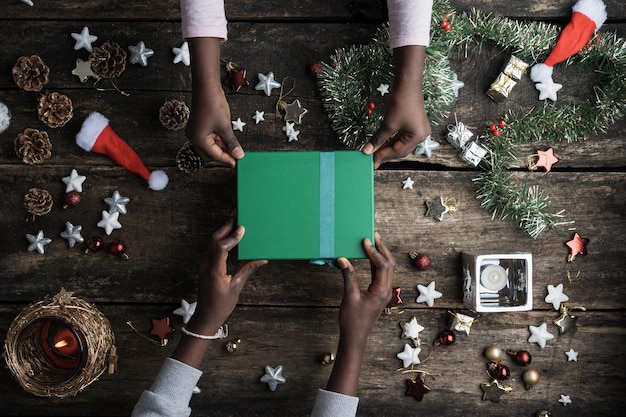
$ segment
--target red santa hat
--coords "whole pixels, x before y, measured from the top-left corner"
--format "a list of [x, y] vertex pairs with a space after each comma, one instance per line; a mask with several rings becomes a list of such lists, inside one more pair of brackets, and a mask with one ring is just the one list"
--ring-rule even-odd
[[163, 190], [167, 185], [169, 180], [167, 175], [164, 171], [158, 170], [150, 172], [146, 167], [131, 146], [116, 134], [109, 125], [109, 120], [104, 116], [97, 112], [92, 112], [85, 120], [80, 130], [76, 136], [76, 144], [88, 152], [94, 152], [106, 155], [114, 161], [132, 172], [138, 174], [148, 182], [150, 188], [154, 190]]
[[544, 62], [535, 65], [531, 68], [530, 77], [534, 82], [542, 83], [551, 79], [553, 71], [553, 66], [569, 58], [581, 50], [588, 42], [593, 34], [605, 21], [607, 17], [606, 6], [602, 0], [579, 0], [572, 8], [573, 13], [570, 22], [564, 27], [554, 48]]

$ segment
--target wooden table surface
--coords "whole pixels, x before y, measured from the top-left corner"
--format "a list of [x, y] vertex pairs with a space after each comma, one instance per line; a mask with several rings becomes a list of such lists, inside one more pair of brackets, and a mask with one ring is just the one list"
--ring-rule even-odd
[[[195, 301], [196, 268], [211, 232], [226, 220], [235, 205], [235, 173], [228, 168], [208, 167], [189, 175], [176, 168], [175, 154], [186, 141], [183, 131], [168, 131], [160, 125], [157, 112], [166, 99], [179, 98], [190, 104], [190, 69], [174, 63], [171, 49], [182, 44], [178, 0], [155, 0], [146, 2], [34, 0], [33, 8], [17, 0], [3, 1], [0, 31], [3, 47], [0, 63], [0, 99], [12, 112], [11, 126], [0, 137], [0, 337], [3, 341], [14, 317], [28, 304], [63, 287], [95, 305], [112, 323], [119, 357], [117, 373], [104, 375], [77, 395], [66, 399], [39, 398], [22, 390], [5, 367], [0, 368], [0, 415], [97, 416], [127, 416], [143, 390], [148, 388], [180, 337], [181, 317], [172, 314], [182, 300]], [[447, 120], [432, 130], [441, 145], [429, 159], [418, 155], [385, 164], [375, 172], [376, 227], [398, 260], [394, 285], [401, 288], [403, 314], [383, 314], [370, 336], [359, 385], [360, 416], [418, 416], [429, 415], [534, 416], [543, 408], [557, 416], [617, 416], [626, 404], [626, 329], [626, 217], [626, 120], [619, 120], [604, 133], [573, 143], [536, 143], [519, 147], [520, 156], [553, 146], [560, 161], [549, 174], [512, 166], [515, 179], [544, 188], [557, 209], [564, 209], [582, 237], [589, 238], [588, 254], [567, 262], [569, 231], [543, 233], [537, 240], [482, 209], [472, 180], [479, 172], [463, 162], [444, 136], [455, 116], [477, 133], [514, 106], [539, 106], [533, 83], [525, 76], [509, 99], [497, 105], [484, 93], [509, 55], [487, 44], [482, 51], [451, 57], [451, 66], [465, 84]], [[335, 349], [338, 337], [337, 316], [343, 285], [338, 269], [283, 261], [270, 263], [249, 280], [240, 297], [240, 304], [229, 320], [231, 336], [212, 345], [205, 359], [199, 393], [190, 402], [195, 415], [244, 416], [308, 416], [318, 387], [324, 387], [331, 369], [320, 364], [320, 356]], [[383, 20], [378, 1], [303, 1], [259, 2], [240, 0], [227, 2], [230, 40], [223, 45], [222, 56], [246, 68], [252, 85], [235, 94], [225, 86], [233, 117], [248, 123], [238, 137], [246, 150], [301, 150], [342, 149], [324, 111], [316, 80], [308, 74], [310, 62], [328, 59], [335, 49], [368, 42]], [[420, 340], [429, 344], [449, 325], [450, 312], [464, 312], [460, 255], [462, 251], [529, 252], [533, 254], [533, 311], [479, 314], [470, 334], [458, 333], [455, 345], [438, 349], [420, 368], [438, 376], [426, 379], [432, 390], [421, 402], [405, 395], [405, 375], [396, 372], [402, 365], [395, 355], [404, 348], [400, 325], [414, 316], [423, 327]], [[94, 89], [91, 81], [82, 85], [72, 73], [77, 58], [88, 59], [86, 50], [74, 51], [71, 35], [85, 26], [98, 38], [95, 45], [108, 40], [126, 47], [142, 41], [156, 52], [145, 67], [129, 64], [116, 84], [130, 96]], [[84, 118], [94, 110], [109, 117], [112, 128], [132, 145], [148, 167], [166, 170], [171, 184], [161, 192], [148, 190], [144, 181], [100, 154], [86, 153], [73, 142]], [[50, 81], [42, 92], [58, 91], [72, 98], [75, 117], [63, 128], [48, 129], [37, 119], [36, 104], [40, 94], [17, 88], [10, 71], [19, 56], [38, 54], [50, 68]], [[513, 376], [505, 383], [514, 389], [498, 403], [482, 400], [481, 383], [489, 382], [483, 350], [492, 343], [511, 350], [528, 350], [542, 379], [532, 390], [524, 390], [520, 367], [505, 358]], [[270, 72], [296, 80], [289, 98], [299, 98], [307, 110], [297, 142], [288, 143], [281, 129], [283, 122], [272, 117], [278, 92], [269, 97], [253, 89], [257, 74]], [[569, 19], [573, 0], [512, 2], [499, 0], [451, 1], [458, 12], [474, 7], [510, 17], [564, 25]], [[130, 260], [103, 253], [85, 254], [59, 237], [66, 221], [83, 226], [83, 235], [125, 240]], [[52, 157], [39, 165], [24, 165], [13, 152], [13, 139], [27, 127], [47, 130], [53, 144]], [[569, 307], [584, 306], [587, 311], [572, 311], [578, 318], [578, 332], [560, 335], [553, 321], [560, 315], [544, 300], [549, 285], [563, 284]], [[96, 226], [106, 198], [116, 190], [131, 199], [120, 229], [107, 236]], [[593, 76], [568, 68], [559, 69], [564, 85], [556, 105], [592, 95]], [[22, 197], [32, 186], [47, 189], [56, 200], [52, 212], [27, 224]], [[166, 347], [153, 346], [126, 324], [131, 320], [142, 335], [148, 335], [152, 319], [170, 316], [175, 331]], [[74, 168], [86, 177], [80, 206], [62, 210], [63, 178]], [[439, 222], [425, 215], [425, 202], [444, 196], [455, 197], [459, 211]], [[626, 9], [620, 0], [606, 0], [609, 18], [602, 30], [626, 36]], [[259, 380], [266, 365], [283, 365], [287, 383], [271, 393]], [[417, 286], [434, 282], [443, 295], [432, 307], [416, 302]], [[27, 251], [26, 234], [40, 230], [53, 239], [43, 255]], [[543, 349], [528, 342], [529, 326], [544, 323], [554, 336]], [[428, 253], [432, 267], [422, 273], [409, 265], [408, 251]], [[228, 354], [223, 345], [233, 338], [241, 338], [240, 349]], [[356, 261], [362, 284], [369, 278], [367, 262]], [[254, 110], [266, 111], [265, 123], [254, 124]], [[410, 176], [415, 182], [413, 190], [402, 190], [402, 181]], [[568, 361], [565, 352], [571, 348], [579, 353], [578, 361]], [[569, 395], [572, 403], [566, 406], [558, 402], [561, 394]]]

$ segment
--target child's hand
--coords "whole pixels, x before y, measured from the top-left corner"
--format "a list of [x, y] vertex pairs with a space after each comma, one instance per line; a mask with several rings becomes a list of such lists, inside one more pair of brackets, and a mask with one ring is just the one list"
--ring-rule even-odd
[[196, 311], [187, 327], [193, 332], [205, 335], [215, 334], [217, 330], [227, 319], [233, 311], [245, 282], [258, 268], [267, 263], [267, 261], [248, 261], [233, 275], [227, 273], [227, 260], [229, 251], [237, 245], [245, 234], [244, 226], [235, 227], [232, 219], [213, 234], [199, 269], [198, 300]]

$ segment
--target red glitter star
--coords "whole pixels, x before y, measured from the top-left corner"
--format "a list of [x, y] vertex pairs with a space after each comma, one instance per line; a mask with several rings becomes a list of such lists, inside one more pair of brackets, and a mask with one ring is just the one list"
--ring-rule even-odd
[[426, 385], [423, 377], [418, 377], [415, 379], [407, 379], [406, 381], [407, 389], [405, 395], [408, 396], [413, 396], [417, 401], [422, 401], [424, 394], [428, 393], [432, 389], [427, 385]]
[[541, 167], [545, 168], [546, 172], [550, 171], [553, 164], [559, 163], [559, 159], [554, 156], [554, 152], [553, 148], [549, 148], [545, 151], [537, 151], [538, 159], [534, 166]]
[[230, 86], [235, 92], [239, 92], [240, 88], [244, 86], [248, 86], [250, 82], [246, 79], [247, 69], [240, 69], [230, 68], [229, 70], [228, 77], [224, 81], [224, 83]]
[[152, 328], [149, 334], [159, 337], [163, 346], [167, 345], [167, 338], [174, 330], [170, 325], [170, 319], [167, 315], [161, 319], [152, 319]]
[[568, 261], [572, 262], [577, 255], [587, 255], [587, 249], [586, 247], [589, 242], [589, 239], [583, 238], [576, 232], [573, 235], [571, 240], [565, 243], [570, 249], [570, 253], [568, 257]]
[[403, 303], [403, 301], [400, 296], [401, 288], [397, 287], [392, 289], [392, 297], [387, 307], [388, 308], [399, 305]]

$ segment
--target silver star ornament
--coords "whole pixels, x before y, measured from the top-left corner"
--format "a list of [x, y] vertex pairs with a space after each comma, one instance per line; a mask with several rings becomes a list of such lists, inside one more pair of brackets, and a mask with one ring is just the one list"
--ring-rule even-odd
[[114, 191], [112, 197], [108, 197], [103, 200], [109, 207], [109, 213], [113, 213], [116, 212], [124, 215], [127, 214], [126, 204], [131, 200], [127, 197], [122, 197], [118, 191]]
[[152, 49], [146, 48], [144, 42], [140, 41], [136, 46], [131, 45], [128, 48], [131, 53], [129, 60], [131, 64], [136, 64], [138, 63], [145, 67], [148, 64], [147, 59], [155, 54]]
[[414, 151], [414, 155], [419, 155], [423, 154], [428, 158], [432, 158], [432, 151], [441, 145], [436, 141], [432, 140], [429, 134], [424, 141], [417, 145]]
[[281, 87], [281, 84], [274, 79], [274, 72], [270, 72], [266, 75], [258, 72], [258, 77], [259, 81], [255, 87], [255, 90], [265, 91], [263, 92], [268, 96], [270, 96], [273, 89]]
[[31, 252], [35, 250], [41, 254], [44, 254], [44, 247], [49, 244], [52, 240], [49, 238], [44, 237], [44, 234], [42, 230], [39, 230], [37, 234], [38, 235], [26, 234], [26, 238], [29, 242], [28, 251]]
[[68, 241], [69, 248], [73, 248], [76, 243], [83, 243], [84, 239], [81, 234], [82, 226], [79, 225], [75, 226], [68, 221], [64, 224], [66, 225], [66, 230], [60, 233], [60, 236]]
[[266, 383], [271, 391], [275, 391], [278, 385], [278, 384], [282, 384], [286, 383], [286, 378], [282, 375], [283, 369], [283, 365], [278, 365], [275, 369], [269, 366], [265, 366], [265, 373], [260, 379], [261, 382]]

